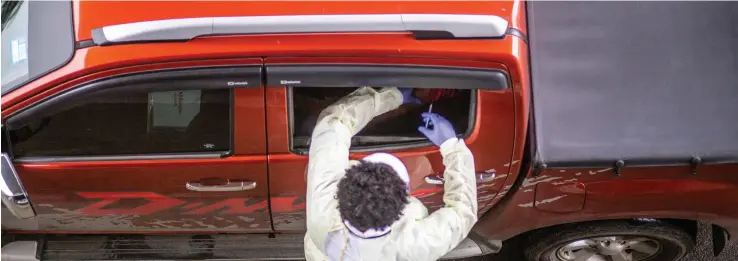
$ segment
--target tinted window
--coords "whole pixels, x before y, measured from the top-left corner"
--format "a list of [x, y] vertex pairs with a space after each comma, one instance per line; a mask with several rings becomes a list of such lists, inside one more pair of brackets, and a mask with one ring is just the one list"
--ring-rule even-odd
[[148, 154], [202, 152], [221, 152], [230, 150], [231, 123], [230, 116], [231, 89], [194, 89], [175, 91], [155, 91], [140, 89], [123, 88], [119, 90], [107, 90], [79, 96], [65, 101], [51, 112], [23, 119], [24, 122], [14, 123], [10, 132], [14, 157], [43, 156], [143, 155]]
[[3, 94], [19, 86], [27, 81], [43, 75], [67, 63], [71, 58], [74, 52], [74, 42], [72, 16], [72, 5], [70, 1], [2, 1], [2, 54], [1, 58], [2, 64], [1, 90]]

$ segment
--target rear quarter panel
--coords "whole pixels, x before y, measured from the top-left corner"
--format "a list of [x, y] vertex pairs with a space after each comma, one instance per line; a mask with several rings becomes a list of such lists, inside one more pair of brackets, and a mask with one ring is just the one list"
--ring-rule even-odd
[[[530, 170], [517, 188], [499, 206], [488, 213], [477, 224], [474, 230], [489, 238], [505, 240], [531, 230], [562, 224], [595, 220], [645, 218], [672, 218], [710, 222], [725, 228], [733, 235], [738, 234], [738, 190], [738, 164], [700, 165], [695, 176], [691, 174], [691, 167], [687, 166], [622, 168], [620, 177], [616, 175], [612, 168], [595, 168], [548, 169], [535, 176]], [[580, 197], [579, 191], [573, 194], [565, 189], [554, 189], [538, 190], [541, 185], [557, 188], [577, 187], [584, 188], [586, 200], [572, 202], [570, 197]]]

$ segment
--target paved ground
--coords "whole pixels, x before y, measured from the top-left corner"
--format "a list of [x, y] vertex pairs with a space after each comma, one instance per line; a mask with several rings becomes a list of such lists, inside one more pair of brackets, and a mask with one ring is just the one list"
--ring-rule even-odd
[[738, 260], [738, 244], [734, 243], [727, 246], [723, 253], [717, 258], [713, 257], [712, 250], [712, 244], [711, 239], [709, 236], [709, 226], [705, 224], [700, 224], [698, 238], [698, 243], [693, 253], [683, 259], [683, 261], [734, 261]]
[[[682, 261], [738, 261], [738, 244], [734, 243], [728, 246], [719, 257], [713, 257], [712, 250], [712, 244], [711, 239], [709, 236], [709, 226], [705, 224], [700, 224], [697, 245], [692, 253], [683, 259]], [[485, 256], [465, 259], [457, 261], [523, 261], [522, 257], [508, 257], [506, 258], [494, 255]]]

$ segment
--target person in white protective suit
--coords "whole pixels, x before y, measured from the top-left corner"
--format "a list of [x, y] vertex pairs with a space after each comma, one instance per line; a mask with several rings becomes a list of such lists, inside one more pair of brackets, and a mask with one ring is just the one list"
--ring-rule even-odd
[[457, 138], [450, 122], [437, 114], [423, 113], [422, 117], [432, 122], [432, 130], [422, 126], [418, 129], [440, 148], [445, 167], [444, 178], [444, 207], [429, 215], [427, 210], [420, 201], [409, 194], [410, 187], [408, 170], [399, 159], [387, 153], [376, 153], [357, 161], [349, 161], [349, 149], [352, 137], [377, 116], [397, 108], [404, 103], [419, 103], [418, 99], [412, 96], [412, 89], [385, 88], [379, 91], [369, 87], [362, 87], [322, 111], [313, 132], [309, 155], [306, 210], [307, 214], [307, 231], [304, 244], [306, 260], [437, 260], [452, 249], [465, 238], [477, 220], [477, 196], [474, 162], [472, 154], [463, 141]]

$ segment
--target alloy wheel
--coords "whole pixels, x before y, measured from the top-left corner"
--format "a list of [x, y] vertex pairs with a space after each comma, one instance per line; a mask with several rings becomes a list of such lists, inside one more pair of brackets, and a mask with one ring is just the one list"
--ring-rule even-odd
[[636, 236], [605, 236], [578, 240], [567, 243], [551, 253], [550, 260], [571, 261], [642, 261], [647, 260], [659, 254], [662, 250], [662, 246], [657, 240]]

